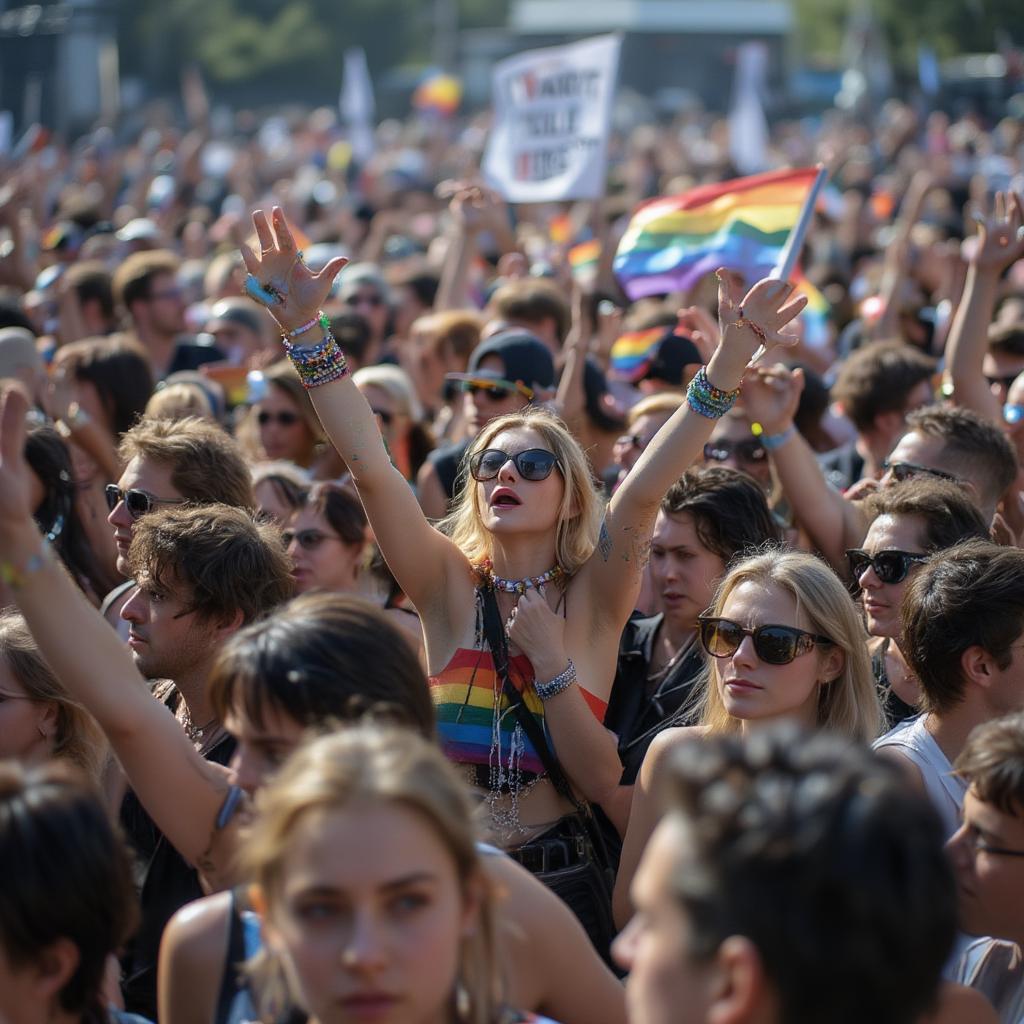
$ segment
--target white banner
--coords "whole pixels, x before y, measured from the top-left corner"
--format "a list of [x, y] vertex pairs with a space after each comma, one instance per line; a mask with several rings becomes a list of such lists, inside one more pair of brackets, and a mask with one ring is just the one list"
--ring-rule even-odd
[[368, 70], [365, 53], [361, 48], [356, 47], [346, 51], [344, 55], [343, 83], [339, 98], [339, 110], [348, 129], [355, 161], [360, 164], [365, 163], [374, 153], [374, 127], [375, 107], [372, 83]]
[[607, 35], [568, 45], [521, 53], [497, 64], [494, 73], [494, 124], [483, 163], [484, 177], [510, 202], [521, 203], [600, 198], [604, 193], [607, 142], [621, 40], [619, 35]]

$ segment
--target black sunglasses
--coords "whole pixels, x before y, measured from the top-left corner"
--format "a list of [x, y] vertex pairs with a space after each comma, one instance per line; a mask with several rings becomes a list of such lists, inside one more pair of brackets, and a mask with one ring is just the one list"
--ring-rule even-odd
[[522, 478], [529, 481], [541, 481], [548, 477], [555, 466], [561, 467], [557, 458], [553, 453], [543, 449], [535, 448], [512, 454], [496, 449], [486, 449], [473, 455], [469, 463], [470, 472], [474, 480], [485, 482], [494, 479], [506, 463], [511, 460]]
[[281, 411], [274, 413], [267, 411], [260, 411], [257, 416], [257, 421], [260, 426], [266, 426], [272, 422], [276, 422], [280, 426], [286, 427], [295, 425], [299, 420], [298, 414], [290, 411]]
[[892, 473], [893, 478], [898, 482], [902, 482], [918, 474], [923, 474], [957, 483], [961, 482], [959, 478], [953, 474], [914, 463], [901, 461], [891, 463], [887, 460], [884, 464], [883, 468]]
[[817, 645], [834, 643], [831, 639], [789, 626], [768, 624], [757, 627], [751, 630], [731, 620], [703, 615], [698, 617], [701, 644], [709, 655], [718, 658], [730, 657], [737, 652], [745, 636], [752, 636], [756, 656], [766, 664], [779, 665], [788, 664]]
[[849, 549], [845, 552], [852, 577], [857, 581], [870, 566], [881, 583], [886, 584], [895, 584], [905, 581], [912, 564], [924, 562], [928, 558], [927, 554], [912, 553], [894, 549], [880, 551], [873, 555], [861, 549]]
[[159, 504], [182, 504], [187, 503], [187, 499], [159, 499], [142, 490], [136, 489], [122, 490], [117, 484], [108, 484], [105, 488], [105, 495], [109, 511], [113, 512], [117, 505], [123, 501], [127, 510], [132, 518], [136, 519], [152, 511]]
[[319, 547], [324, 541], [333, 539], [341, 541], [341, 538], [332, 536], [315, 529], [305, 529], [300, 531], [288, 530], [282, 531], [282, 539], [286, 548], [290, 546], [293, 540], [297, 541], [304, 550], [311, 551]]
[[722, 440], [709, 442], [704, 446], [703, 453], [705, 461], [725, 462], [733, 453], [740, 462], [754, 463], [761, 463], [767, 459], [768, 453], [761, 441], [754, 439], [748, 439], [739, 441]]
[[616, 439], [615, 444], [628, 450], [635, 449], [643, 451], [644, 447], [643, 438], [638, 434], [632, 434], [628, 435], [621, 435]]
[[354, 293], [345, 299], [345, 303], [350, 306], [355, 307], [361, 305], [366, 305], [375, 308], [383, 305], [384, 301], [382, 297], [376, 294], [366, 294]]

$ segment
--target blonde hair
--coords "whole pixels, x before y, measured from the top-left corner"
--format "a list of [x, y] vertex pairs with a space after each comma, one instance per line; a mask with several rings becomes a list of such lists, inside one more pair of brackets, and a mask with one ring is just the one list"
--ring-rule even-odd
[[628, 426], [633, 427], [640, 418], [646, 415], [672, 414], [683, 405], [685, 399], [683, 395], [677, 393], [663, 392], [645, 397], [628, 409], [627, 418]]
[[[246, 877], [257, 885], [264, 912], [271, 915], [282, 894], [285, 861], [298, 824], [305, 815], [359, 805], [393, 804], [411, 811], [430, 825], [452, 857], [464, 893], [470, 884], [480, 886], [481, 902], [478, 926], [471, 938], [464, 939], [458, 981], [469, 996], [470, 1010], [464, 1024], [494, 1024], [502, 1003], [499, 965], [495, 949], [493, 898], [481, 866], [472, 821], [472, 804], [463, 781], [437, 747], [411, 730], [376, 724], [361, 724], [306, 742], [256, 798], [256, 813], [240, 854]], [[265, 949], [248, 967], [258, 977], [266, 1005], [260, 1008], [278, 1016], [292, 999], [272, 951]]]
[[424, 415], [422, 406], [417, 396], [409, 375], [399, 367], [381, 364], [359, 368], [353, 375], [353, 382], [360, 389], [365, 386], [372, 386], [382, 389], [399, 407], [399, 412], [415, 422], [421, 421]]
[[98, 784], [107, 759], [108, 748], [103, 732], [90, 714], [68, 694], [42, 655], [22, 615], [13, 609], [0, 610], [0, 656], [24, 691], [28, 700], [35, 704], [50, 703], [57, 707], [56, 728], [53, 738], [52, 758], [73, 766], [87, 777], [91, 783]]
[[197, 385], [183, 382], [179, 382], [157, 390], [147, 402], [143, 415], [148, 418], [178, 420], [190, 417], [213, 420], [214, 414], [211, 402]]
[[[743, 583], [753, 583], [764, 587], [774, 586], [790, 594], [796, 602], [798, 616], [806, 619], [810, 631], [829, 637], [844, 654], [843, 668], [838, 677], [821, 685], [817, 726], [866, 743], [879, 736], [884, 722], [867, 649], [867, 636], [854, 602], [830, 567], [814, 555], [775, 549], [756, 554], [735, 564], [721, 581], [709, 614], [719, 617], [729, 597]], [[700, 722], [713, 733], [737, 732], [741, 723], [727, 712], [718, 687], [716, 658], [706, 672], [700, 703]]]
[[[591, 468], [585, 454], [562, 420], [547, 409], [531, 406], [520, 411], [499, 417], [487, 424], [472, 443], [465, 455], [465, 466], [474, 454], [489, 447], [495, 437], [507, 430], [528, 429], [538, 433], [558, 459], [565, 486], [559, 511], [555, 546], [557, 564], [570, 576], [586, 562], [595, 549], [606, 502], [594, 483]], [[474, 565], [488, 560], [491, 553], [490, 536], [482, 521], [478, 487], [467, 470], [450, 515], [439, 525]]]

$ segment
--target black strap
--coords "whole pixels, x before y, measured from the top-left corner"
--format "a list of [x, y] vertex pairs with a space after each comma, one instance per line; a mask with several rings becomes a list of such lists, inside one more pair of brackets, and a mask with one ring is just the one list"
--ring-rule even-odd
[[239, 970], [245, 959], [245, 949], [242, 919], [243, 902], [237, 889], [233, 888], [230, 892], [229, 927], [228, 941], [214, 1024], [227, 1024], [233, 1002], [240, 989]]
[[495, 593], [489, 587], [479, 587], [482, 602], [484, 635], [490, 649], [496, 672], [501, 680], [504, 693], [516, 715], [519, 723], [537, 752], [553, 785], [558, 793], [570, 801], [577, 810], [583, 810], [563, 770], [551, 751], [544, 733], [523, 701], [521, 694], [512, 683], [509, 675], [507, 642]]

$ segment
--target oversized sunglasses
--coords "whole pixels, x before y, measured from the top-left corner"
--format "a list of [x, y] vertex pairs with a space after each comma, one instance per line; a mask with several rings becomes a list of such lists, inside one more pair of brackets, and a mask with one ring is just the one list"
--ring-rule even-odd
[[950, 473], [940, 470], [905, 461], [893, 462], [886, 461], [883, 468], [889, 471], [897, 482], [902, 482], [918, 474], [923, 474], [957, 483], [961, 482], [958, 477]]
[[861, 549], [849, 549], [845, 552], [852, 578], [858, 580], [870, 566], [880, 582], [884, 584], [895, 584], [905, 581], [912, 564], [924, 562], [928, 556], [920, 553], [914, 553], [893, 549], [880, 551], [872, 555]]
[[260, 411], [257, 416], [257, 421], [260, 426], [266, 426], [273, 422], [283, 427], [293, 426], [299, 421], [299, 417], [297, 413], [285, 410], [275, 413], [268, 411]]
[[188, 499], [159, 499], [144, 491], [137, 489], [122, 490], [117, 484], [108, 484], [105, 488], [105, 495], [108, 508], [111, 513], [120, 502], [124, 502], [126, 508], [132, 518], [136, 519], [154, 510], [157, 505], [166, 504], [185, 504]]
[[502, 401], [517, 392], [531, 402], [535, 394], [533, 389], [522, 383], [490, 378], [479, 378], [459, 381], [460, 388], [463, 392], [475, 395], [482, 394], [494, 401]]
[[698, 619], [701, 644], [709, 655], [716, 658], [725, 658], [735, 655], [746, 636], [752, 637], [755, 653], [760, 660], [768, 664], [777, 665], [789, 664], [797, 657], [809, 651], [816, 645], [830, 645], [834, 642], [829, 638], [796, 628], [783, 625], [765, 624], [751, 630], [734, 621], [723, 618], [701, 615]]
[[281, 536], [286, 548], [290, 547], [293, 541], [297, 541], [302, 550], [311, 551], [316, 549], [327, 540], [341, 540], [341, 538], [330, 535], [315, 529], [305, 529], [303, 530], [283, 530]]
[[530, 481], [540, 481], [547, 478], [555, 466], [561, 467], [557, 457], [545, 449], [535, 448], [512, 454], [496, 449], [486, 449], [473, 455], [470, 460], [469, 467], [473, 479], [482, 482], [490, 481], [496, 477], [504, 465], [511, 460], [522, 479]]
[[726, 462], [734, 453], [738, 461], [749, 463], [762, 463], [767, 459], [768, 451], [758, 439], [747, 439], [738, 441], [721, 440], [709, 442], [704, 446], [703, 453], [705, 461]]

